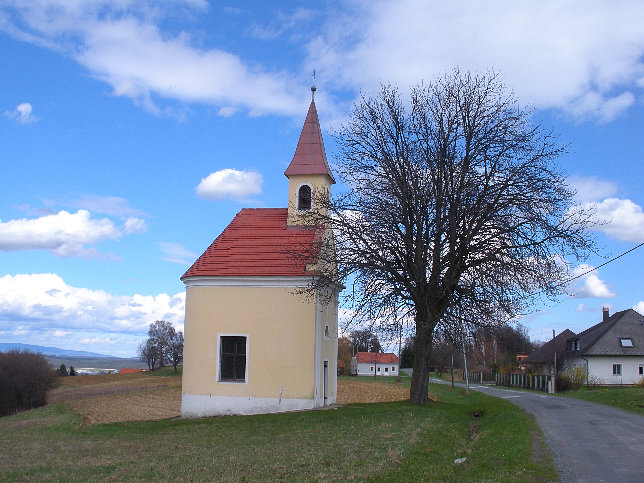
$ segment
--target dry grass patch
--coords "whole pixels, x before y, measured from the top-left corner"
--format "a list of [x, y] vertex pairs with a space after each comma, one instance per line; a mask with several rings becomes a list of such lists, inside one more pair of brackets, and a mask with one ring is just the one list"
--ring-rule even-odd
[[[83, 417], [84, 425], [130, 421], [166, 419], [180, 416], [181, 400], [181, 377], [152, 377], [146, 374], [133, 373], [131, 374], [108, 374], [57, 378], [58, 387], [51, 391], [47, 401], [50, 403], [66, 402], [75, 413]], [[396, 384], [353, 378], [338, 380], [337, 404], [373, 403], [399, 401], [409, 400], [409, 386], [405, 384]], [[437, 397], [430, 394], [430, 399], [438, 401]]]
[[180, 416], [181, 408], [181, 387], [143, 391], [71, 401], [68, 403], [75, 413], [83, 417], [84, 425], [130, 421], [157, 420], [176, 417]]
[[388, 402], [395, 401], [403, 401], [409, 399], [409, 387], [404, 385], [397, 385], [368, 381], [363, 381], [356, 379], [347, 380], [345, 379], [338, 379], [337, 404], [367, 403]]

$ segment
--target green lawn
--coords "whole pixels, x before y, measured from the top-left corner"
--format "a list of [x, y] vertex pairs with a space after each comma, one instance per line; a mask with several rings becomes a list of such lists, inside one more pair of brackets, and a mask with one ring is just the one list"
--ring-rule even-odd
[[[0, 480], [74, 481], [125, 480], [214, 481], [299, 480], [442, 481], [545, 481], [558, 478], [549, 453], [545, 448], [535, 424], [517, 408], [503, 400], [476, 393], [465, 397], [460, 390], [433, 384], [430, 390], [441, 399], [421, 408], [406, 402], [354, 405], [333, 409], [268, 415], [207, 418], [196, 420], [171, 420], [98, 425], [80, 429], [82, 421], [64, 405], [49, 406], [0, 419]], [[468, 458], [462, 465], [453, 463], [456, 458]]]
[[571, 397], [613, 406], [640, 414], [644, 416], [644, 388], [640, 387], [597, 387], [589, 389], [583, 389], [576, 391], [568, 391], [559, 393], [560, 396]]
[[153, 371], [146, 372], [146, 374], [153, 376], [163, 376], [161, 377], [173, 376], [182, 377], [182, 365], [178, 365], [176, 373], [173, 366], [170, 366], [159, 369], [156, 369]]

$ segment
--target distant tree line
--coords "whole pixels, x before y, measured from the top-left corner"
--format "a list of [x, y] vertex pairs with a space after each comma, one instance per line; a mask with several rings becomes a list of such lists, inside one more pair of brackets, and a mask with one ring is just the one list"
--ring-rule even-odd
[[183, 353], [184, 339], [182, 331], [176, 331], [170, 322], [161, 320], [150, 324], [148, 332], [148, 339], [140, 343], [137, 349], [137, 353], [141, 360], [147, 363], [149, 371], [172, 365], [177, 372], [177, 366], [183, 362]]
[[[447, 332], [439, 330], [435, 332], [432, 346], [431, 365], [439, 374], [452, 367], [452, 355], [454, 367], [459, 369], [463, 367], [463, 358], [462, 354], [464, 345], [469, 370], [493, 373], [514, 368], [517, 364], [516, 359], [517, 353], [530, 353], [538, 347], [539, 343], [532, 342], [528, 336], [526, 328], [520, 324], [514, 326], [506, 324], [501, 326], [477, 328], [465, 341], [455, 340], [453, 336]], [[405, 343], [401, 352], [401, 367], [413, 367], [414, 339], [410, 337]]]
[[56, 376], [61, 377], [72, 376], [76, 376], [77, 374], [76, 370], [74, 368], [71, 364], [69, 370], [67, 369], [65, 364], [63, 362], [56, 371]]
[[26, 350], [22, 351], [14, 349], [6, 352], [0, 352], [0, 416], [12, 414], [18, 411], [43, 406], [46, 402], [46, 395], [53, 382], [54, 373], [43, 355]]

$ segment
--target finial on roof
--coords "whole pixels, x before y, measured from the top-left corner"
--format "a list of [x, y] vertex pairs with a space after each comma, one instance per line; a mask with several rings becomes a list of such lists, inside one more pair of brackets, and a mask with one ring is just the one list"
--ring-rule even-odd
[[312, 95], [312, 101], [314, 101], [314, 96], [315, 92], [317, 89], [315, 85], [315, 80], [316, 74], [314, 69], [312, 74], [313, 78], [313, 83], [311, 87]]

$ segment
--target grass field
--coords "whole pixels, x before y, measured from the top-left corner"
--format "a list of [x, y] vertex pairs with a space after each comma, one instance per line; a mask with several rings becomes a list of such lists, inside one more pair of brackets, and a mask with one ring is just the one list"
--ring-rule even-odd
[[559, 393], [560, 396], [571, 397], [613, 406], [643, 415], [644, 415], [644, 388], [640, 387], [597, 387], [590, 389], [582, 389], [578, 391], [568, 391]]
[[[471, 481], [545, 481], [557, 478], [549, 453], [544, 447], [535, 424], [514, 406], [502, 400], [475, 393], [465, 397], [460, 389], [454, 390], [444, 386], [432, 386], [433, 401], [423, 408], [403, 401], [371, 404], [352, 404], [334, 409], [268, 415], [223, 417], [187, 420], [142, 421], [86, 425], [67, 403], [59, 403], [0, 419], [0, 480], [44, 481], [149, 480], [237, 481], [274, 480]], [[392, 381], [367, 381], [352, 379], [361, 386], [353, 392], [375, 392], [380, 387], [402, 390], [407, 388], [408, 380], [397, 385]], [[174, 389], [145, 389], [142, 394], [172, 390]], [[346, 392], [353, 381], [340, 381]], [[462, 464], [454, 464], [456, 458], [467, 458]], [[113, 395], [117, 399], [129, 393]]]

